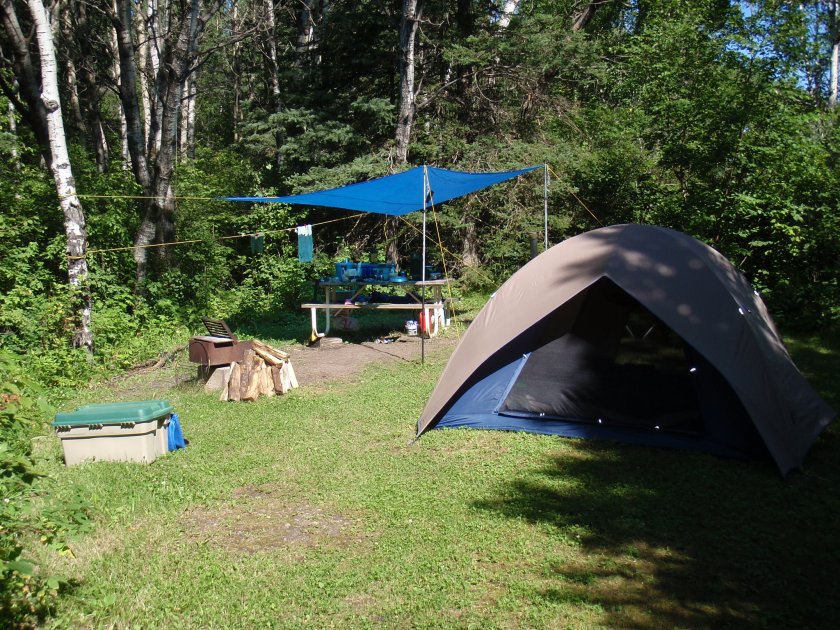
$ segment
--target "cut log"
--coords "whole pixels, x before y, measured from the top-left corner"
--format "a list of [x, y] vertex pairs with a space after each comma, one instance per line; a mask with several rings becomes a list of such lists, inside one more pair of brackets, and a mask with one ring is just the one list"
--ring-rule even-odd
[[[255, 339], [252, 342], [254, 350], [258, 352], [266, 361], [272, 364], [278, 364], [273, 362], [274, 361], [285, 360], [289, 358], [289, 354], [281, 350]], [[273, 361], [268, 360], [265, 355], [271, 357]]]
[[[260, 373], [265, 364], [263, 360], [252, 353], [250, 360], [250, 369], [248, 375], [247, 381], [243, 378], [243, 391], [241, 397], [242, 400], [253, 401], [258, 398], [260, 391]], [[246, 356], [244, 363], [249, 365], [249, 358]]]
[[276, 366], [271, 366], [271, 374], [273, 382], [274, 390], [276, 393], [285, 394], [287, 390], [283, 381], [281, 368]]
[[228, 396], [227, 400], [234, 401], [240, 401], [241, 368], [240, 363], [236, 362], [231, 364], [232, 365], [228, 388]]
[[247, 350], [242, 361], [240, 363], [239, 400], [244, 399], [250, 383], [254, 365], [254, 357], [256, 356], [253, 350]]
[[271, 397], [275, 395], [273, 380], [271, 374], [271, 366], [266, 365], [259, 370], [259, 394]]
[[281, 367], [281, 377], [285, 388], [287, 392], [292, 389], [292, 382], [289, 376], [289, 365], [291, 365], [287, 362]]
[[283, 358], [278, 357], [271, 353], [261, 348], [255, 347], [254, 350], [264, 361], [270, 365], [277, 366], [283, 363]]
[[261, 342], [253, 340], [254, 347], [246, 351], [242, 360], [231, 364], [225, 370], [229, 375], [223, 382], [223, 387], [220, 397], [220, 401], [254, 401], [261, 395], [270, 396], [287, 393], [291, 389], [299, 386], [288, 354]]
[[226, 371], [225, 377], [222, 389], [219, 400], [224, 402], [229, 400], [229, 386], [234, 367], [237, 364], [235, 363], [231, 363]]
[[288, 372], [289, 380], [291, 388], [298, 388], [298, 383], [291, 361], [287, 361], [285, 366]]

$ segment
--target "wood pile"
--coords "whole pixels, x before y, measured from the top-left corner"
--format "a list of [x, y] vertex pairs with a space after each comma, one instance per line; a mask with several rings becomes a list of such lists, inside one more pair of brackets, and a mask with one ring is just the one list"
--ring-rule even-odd
[[242, 361], [231, 363], [229, 373], [220, 396], [220, 401], [254, 401], [261, 395], [272, 396], [284, 393], [299, 386], [288, 354], [278, 349], [256, 340], [252, 340], [253, 349], [246, 351]]

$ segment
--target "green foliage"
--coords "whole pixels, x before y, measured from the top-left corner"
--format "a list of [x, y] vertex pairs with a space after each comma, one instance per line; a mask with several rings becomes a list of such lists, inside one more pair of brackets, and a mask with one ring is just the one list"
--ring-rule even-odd
[[67, 536], [89, 531], [88, 506], [77, 493], [70, 502], [59, 496], [44, 500], [34, 484], [44, 478], [37, 470], [31, 454], [32, 437], [39, 431], [50, 410], [43, 402], [41, 389], [25, 372], [14, 356], [0, 350], [0, 605], [0, 617], [10, 626], [27, 625], [45, 615], [53, 606], [59, 591], [66, 582], [57, 576], [43, 574], [36, 563], [25, 557], [24, 546], [34, 539], [60, 552], [68, 552]]
[[[552, 168], [548, 226], [551, 243], [605, 223], [655, 223], [685, 231], [718, 248], [749, 276], [779, 319], [808, 328], [839, 321], [840, 299], [838, 112], [826, 109], [827, 18], [818, 3], [753, 2], [748, 6], [723, 0], [647, 0], [630, 3], [599, 3], [595, 18], [577, 33], [570, 27], [583, 5], [569, 0], [525, 2], [505, 29], [498, 22], [499, 3], [426, 1], [416, 57], [417, 99], [408, 161], [476, 171], [497, 170], [547, 162]], [[70, 125], [73, 168], [87, 220], [96, 351], [92, 359], [68, 349], [72, 320], [67, 288], [62, 217], [51, 178], [38, 162], [38, 151], [23, 119], [17, 119], [17, 160], [12, 160], [9, 141], [0, 140], [0, 252], [0, 346], [18, 354], [40, 381], [65, 388], [99, 374], [145, 361], [195, 330], [201, 315], [254, 318], [296, 309], [311, 280], [326, 274], [333, 259], [382, 259], [393, 228], [379, 216], [354, 217], [339, 210], [226, 203], [211, 198], [228, 195], [297, 193], [352, 183], [410, 166], [392, 163], [399, 85], [399, 4], [368, 1], [329, 3], [326, 16], [316, 15], [316, 38], [309, 47], [278, 46], [279, 98], [270, 87], [263, 4], [238, 6], [237, 24], [226, 10], [208, 28], [208, 45], [218, 45], [238, 29], [254, 29], [252, 40], [218, 50], [200, 72], [195, 159], [179, 158], [173, 182], [177, 244], [152, 252], [144, 294], [137, 295], [131, 246], [142, 215], [139, 186], [114, 158], [108, 171], [100, 173], [79, 127]], [[492, 289], [528, 260], [530, 234], [543, 242], [542, 180], [537, 173], [435, 209], [429, 230], [431, 258], [470, 287]], [[395, 225], [399, 261], [404, 267], [421, 246], [419, 219], [409, 216]], [[297, 42], [300, 6], [277, 6], [274, 42]], [[316, 263], [297, 264], [294, 225], [315, 223]], [[106, 134], [115, 157], [119, 110], [113, 93], [102, 100]], [[251, 252], [251, 234], [264, 234], [263, 252]], [[75, 43], [68, 40], [65, 55], [81, 55]], [[104, 55], [90, 65], [104, 74]]]

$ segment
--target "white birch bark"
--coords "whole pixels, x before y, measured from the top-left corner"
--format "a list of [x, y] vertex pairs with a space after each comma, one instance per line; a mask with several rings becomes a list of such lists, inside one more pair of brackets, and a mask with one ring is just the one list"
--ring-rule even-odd
[[20, 171], [20, 165], [18, 147], [18, 142], [16, 120], [16, 111], [13, 103], [10, 99], [8, 102], [8, 113], [9, 131], [12, 136], [12, 144], [10, 154], [16, 171]]
[[[240, 55], [241, 43], [237, 41], [233, 47], [232, 57], [233, 91], [234, 93], [232, 118], [234, 143], [238, 143], [241, 141], [240, 124], [242, 119], [241, 98], [241, 82]], [[233, 4], [232, 21], [234, 28], [238, 30], [239, 25], [238, 16], [238, 4]]]
[[[401, 165], [407, 163], [410, 138], [416, 110], [415, 75], [416, 37], [423, 9], [423, 0], [404, 0], [400, 30], [400, 97], [395, 138], [395, 150], [394, 163]], [[396, 240], [398, 223], [396, 218], [386, 218], [385, 223], [386, 259], [393, 264], [397, 262], [397, 245]]]
[[[283, 107], [280, 87], [279, 68], [275, 39], [276, 33], [276, 25], [273, 0], [264, 0], [266, 20], [266, 42], [269, 65], [269, 79], [272, 95], [272, 105], [275, 113], [280, 113]], [[276, 162], [278, 168], [282, 166], [283, 158], [281, 150], [284, 142], [282, 134], [278, 130], [275, 134]], [[308, 2], [304, 2], [305, 11], [311, 10]]]
[[178, 153], [179, 159], [183, 159], [187, 156], [188, 144], [189, 97], [190, 91], [191, 77], [187, 77], [180, 89], [180, 102], [178, 138]]
[[196, 114], [197, 87], [199, 71], [195, 71], [191, 76], [189, 87], [187, 115], [187, 143], [186, 147], [187, 153], [187, 157], [191, 159], [195, 159], [195, 136]]
[[146, 33], [140, 33], [148, 39], [148, 75], [153, 79], [147, 84], [148, 96], [149, 124], [146, 128], [147, 140], [150, 144], [149, 155], [156, 155], [160, 151], [162, 139], [162, 130], [160, 124], [155, 124], [159, 114], [155, 113], [163, 108], [162, 98], [157, 83], [160, 69], [161, 49], [165, 40], [160, 17], [158, 0], [148, 0], [147, 11]]
[[400, 71], [401, 77], [400, 98], [395, 139], [395, 161], [401, 164], [407, 162], [408, 148], [416, 108], [415, 79], [415, 62], [416, 36], [423, 9], [423, 0], [404, 0], [402, 18], [400, 30]]
[[[148, 8], [136, 11], [133, 23], [135, 35], [134, 39], [138, 44], [136, 56], [137, 74], [139, 81], [143, 120], [143, 146], [148, 148], [148, 134], [151, 127], [152, 105], [152, 90], [150, 89], [149, 68], [150, 63], [149, 38], [146, 31], [146, 16]], [[114, 0], [115, 13], [119, 13], [118, 0]]]
[[298, 16], [297, 39], [296, 51], [300, 54], [309, 52], [315, 40], [315, 15], [317, 0], [302, 0], [300, 4], [300, 12]]
[[91, 318], [91, 297], [87, 286], [88, 270], [85, 257], [87, 242], [85, 218], [76, 190], [68, 153], [59, 96], [57, 65], [50, 22], [42, 0], [26, 0], [35, 26], [40, 58], [42, 85], [42, 100], [46, 109], [52, 162], [51, 166], [62, 211], [67, 239], [68, 275], [70, 284], [74, 291], [75, 327], [73, 345], [92, 351], [93, 341], [90, 324]]
[[[119, 111], [120, 123], [121, 167], [123, 171], [130, 169], [130, 157], [128, 143], [128, 126], [124, 107], [120, 101]], [[118, 44], [116, 30], [111, 29], [111, 42], [113, 63], [113, 67], [112, 71], [115, 85], [119, 86], [121, 79], [121, 71], [118, 50]], [[114, 0], [114, 13], [117, 13], [116, 0]]]
[[82, 115], [79, 96], [77, 75], [75, 65], [72, 59], [68, 56], [65, 65], [65, 76], [70, 103], [70, 110], [72, 114], [73, 121], [79, 130], [83, 133], [87, 133]]

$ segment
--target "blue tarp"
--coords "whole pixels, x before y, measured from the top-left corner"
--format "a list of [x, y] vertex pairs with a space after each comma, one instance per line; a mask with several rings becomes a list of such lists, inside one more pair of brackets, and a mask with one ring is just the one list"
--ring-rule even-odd
[[429, 185], [432, 193], [430, 199], [426, 200], [426, 206], [443, 203], [543, 167], [538, 165], [512, 171], [485, 173], [473, 173], [419, 166], [404, 172], [342, 187], [322, 191], [282, 197], [224, 197], [222, 200], [252, 202], [278, 202], [292, 204], [329, 207], [393, 215], [404, 215], [424, 208], [424, 167], [428, 173]]

